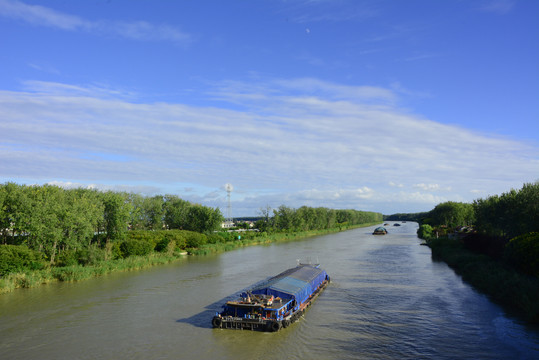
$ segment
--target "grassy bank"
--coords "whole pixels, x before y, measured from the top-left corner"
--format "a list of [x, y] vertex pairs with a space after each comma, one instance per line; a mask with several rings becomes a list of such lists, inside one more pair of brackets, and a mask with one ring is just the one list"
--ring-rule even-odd
[[[0, 294], [10, 292], [18, 288], [29, 288], [60, 281], [79, 281], [120, 271], [126, 271], [137, 270], [177, 261], [185, 256], [184, 252], [176, 251], [172, 253], [163, 253], [153, 252], [146, 256], [130, 256], [124, 259], [101, 261], [94, 265], [75, 265], [60, 267], [50, 267], [40, 270], [26, 270], [22, 272], [10, 274], [0, 278]], [[361, 224], [363, 225], [347, 226], [330, 229], [299, 232], [274, 233], [247, 239], [237, 240], [230, 242], [210, 244], [205, 244], [199, 247], [186, 249], [189, 255], [200, 256], [219, 253], [236, 249], [242, 247], [305, 239], [305, 238], [338, 232], [360, 227], [367, 227], [375, 224]]]
[[147, 256], [132, 256], [128, 258], [115, 260], [103, 261], [96, 265], [90, 266], [75, 265], [62, 267], [52, 267], [41, 270], [28, 270], [21, 273], [12, 273], [0, 279], [0, 294], [10, 292], [18, 288], [30, 288], [58, 281], [78, 281], [108, 274], [119, 271], [125, 271], [138, 270], [157, 265], [169, 263], [178, 260], [181, 256], [180, 254], [170, 255], [157, 253], [153, 253]]
[[432, 250], [432, 255], [435, 260], [441, 260], [445, 262], [467, 282], [479, 291], [487, 295], [490, 299], [503, 307], [508, 313], [517, 316], [530, 323], [539, 323], [539, 279], [519, 272], [501, 262], [495, 260], [488, 256], [475, 253], [467, 249], [458, 241], [445, 238], [427, 240], [427, 244]]
[[362, 227], [366, 227], [376, 225], [371, 223], [359, 225], [342, 227], [329, 229], [294, 232], [288, 232], [267, 234], [266, 236], [245, 240], [239, 240], [232, 242], [212, 244], [207, 244], [195, 249], [189, 249], [189, 254], [196, 255], [205, 255], [223, 252], [233, 250], [242, 247], [275, 243], [305, 239], [311, 237], [323, 235]]

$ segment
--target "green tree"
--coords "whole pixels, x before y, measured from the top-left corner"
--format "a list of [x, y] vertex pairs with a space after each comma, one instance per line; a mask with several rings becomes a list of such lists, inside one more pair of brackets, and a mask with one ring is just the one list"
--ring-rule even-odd
[[128, 200], [127, 194], [109, 191], [101, 194], [104, 212], [102, 222], [102, 227], [105, 233], [106, 242], [123, 239], [127, 231], [127, 227], [131, 212], [131, 204]]
[[74, 190], [64, 190], [63, 201], [59, 210], [60, 223], [63, 230], [64, 244], [69, 248], [80, 248], [86, 246], [90, 246], [94, 233], [98, 227], [99, 223], [103, 215], [103, 204], [98, 201], [97, 191], [93, 190], [76, 189]]
[[274, 220], [275, 228], [280, 231], [292, 230], [293, 224], [294, 209], [288, 207], [284, 205], [280, 205], [278, 209], [273, 209], [274, 215]]
[[259, 213], [261, 216], [263, 218], [257, 221], [256, 220], [255, 227], [258, 229], [263, 232], [267, 232], [271, 230], [272, 225], [270, 221], [274, 218], [271, 217], [271, 208], [268, 204], [266, 206], [259, 209]]
[[42, 261], [41, 254], [30, 249], [24, 245], [17, 246], [15, 245], [2, 245], [0, 248], [0, 277], [5, 276], [11, 273], [16, 273], [24, 271], [26, 269], [39, 269], [43, 268], [45, 264]]
[[0, 208], [0, 228], [2, 229], [3, 241], [6, 244], [8, 237], [19, 235], [18, 239], [24, 239], [23, 235], [27, 233], [31, 207], [28, 195], [30, 191], [28, 187], [9, 182], [3, 185], [0, 189], [2, 202]]
[[200, 233], [209, 232], [219, 229], [221, 223], [224, 219], [222, 215], [218, 209], [214, 209], [197, 204], [195, 204], [190, 206], [187, 215], [187, 222], [184, 229]]
[[539, 232], [539, 181], [536, 182], [524, 184], [521, 190], [516, 194], [515, 205], [517, 215], [515, 231], [515, 236], [532, 232]]
[[539, 232], [532, 232], [524, 235], [521, 235], [514, 238], [506, 245], [505, 254], [506, 261], [516, 268], [523, 272], [536, 277], [539, 278]]
[[476, 229], [481, 232], [490, 235], [497, 236], [501, 235], [502, 231], [501, 227], [499, 222], [502, 217], [500, 213], [499, 198], [496, 194], [495, 196], [491, 196], [486, 199], [476, 199], [473, 204], [475, 212], [476, 222]]
[[163, 228], [164, 220], [164, 200], [162, 196], [158, 195], [153, 197], [145, 198], [143, 204], [143, 210], [145, 222], [145, 228], [149, 230], [159, 230]]
[[439, 204], [430, 212], [429, 217], [431, 218], [434, 225], [446, 225], [449, 227], [454, 227], [468, 225], [472, 224], [474, 220], [473, 204], [469, 204], [449, 201]]
[[191, 205], [188, 201], [181, 199], [177, 196], [173, 195], [166, 195], [164, 199], [164, 218], [165, 226], [169, 229], [186, 229], [188, 222], [188, 217], [189, 209]]
[[28, 234], [28, 240], [30, 247], [44, 252], [50, 260], [50, 264], [54, 264], [59, 245], [64, 241], [64, 235], [61, 220], [63, 209], [65, 202], [62, 190], [59, 187], [48, 185], [41, 186], [33, 186], [28, 188], [31, 207], [29, 215]]
[[326, 229], [327, 228], [329, 229], [335, 227], [337, 221], [337, 217], [336, 212], [334, 209], [327, 209], [326, 217], [327, 221]]
[[5, 186], [1, 185], [0, 188], [0, 235], [2, 239], [2, 244], [6, 244], [7, 239], [9, 231], [11, 224], [9, 220], [6, 203], [7, 193]]
[[417, 234], [419, 238], [427, 240], [432, 238], [433, 236], [433, 229], [430, 225], [426, 224], [424, 224], [420, 226], [417, 231]]
[[316, 228], [316, 223], [315, 212], [313, 208], [305, 206], [303, 206], [295, 210], [293, 217], [293, 229], [297, 231], [304, 231], [311, 230]]
[[524, 184], [520, 191], [512, 190], [499, 196], [497, 195], [491, 196], [485, 199], [478, 199], [474, 201], [474, 207], [476, 219], [476, 226], [477, 230], [484, 234], [491, 236], [500, 236], [508, 239], [530, 232], [539, 231], [539, 182]]
[[144, 198], [141, 194], [131, 193], [129, 195], [129, 201], [131, 205], [130, 219], [129, 222], [131, 230], [142, 230], [146, 229], [145, 225], [144, 210]]

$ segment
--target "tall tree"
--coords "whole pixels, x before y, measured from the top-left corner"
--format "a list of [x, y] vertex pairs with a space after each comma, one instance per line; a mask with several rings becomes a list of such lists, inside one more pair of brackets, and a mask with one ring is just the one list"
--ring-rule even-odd
[[30, 206], [28, 194], [29, 194], [29, 188], [25, 186], [21, 186], [11, 182], [8, 182], [0, 187], [0, 192], [3, 193], [0, 214], [0, 227], [3, 231], [4, 238], [4, 242], [7, 241], [7, 237], [11, 235], [21, 235], [27, 233], [27, 227], [29, 222]]
[[188, 201], [182, 199], [175, 195], [166, 195], [164, 199], [164, 218], [165, 226], [169, 229], [187, 229], [188, 225], [188, 217], [189, 209], [191, 205]]
[[143, 204], [143, 209], [145, 221], [145, 228], [149, 230], [159, 230], [163, 228], [164, 220], [164, 200], [161, 194], [153, 197], [145, 198]]
[[185, 229], [197, 232], [204, 233], [213, 231], [218, 229], [220, 225], [224, 218], [218, 209], [214, 209], [197, 204], [195, 204], [190, 206], [187, 215], [188, 221]]
[[76, 189], [64, 191], [64, 202], [60, 212], [60, 220], [64, 234], [64, 243], [69, 247], [76, 248], [90, 245], [91, 241], [96, 230], [103, 215], [104, 207], [102, 203], [98, 200], [97, 190]]
[[102, 223], [102, 227], [105, 232], [107, 242], [124, 238], [127, 230], [128, 230], [128, 223], [132, 209], [131, 204], [128, 200], [128, 194], [109, 191], [101, 194], [102, 204], [103, 202], [104, 211]]
[[31, 212], [29, 213], [28, 236], [29, 245], [34, 248], [44, 252], [49, 259], [51, 264], [54, 264], [59, 245], [64, 241], [64, 234], [61, 221], [62, 214], [65, 203], [63, 191], [59, 187], [48, 185], [41, 186], [33, 186], [28, 188], [31, 207]]
[[474, 219], [473, 205], [469, 204], [449, 201], [437, 205], [430, 213], [430, 217], [434, 225], [446, 225], [450, 227], [454, 227], [468, 225], [472, 224]]

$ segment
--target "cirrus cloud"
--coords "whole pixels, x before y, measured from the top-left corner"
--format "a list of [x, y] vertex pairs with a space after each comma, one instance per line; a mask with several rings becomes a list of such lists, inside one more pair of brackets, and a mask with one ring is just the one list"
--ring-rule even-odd
[[133, 40], [144, 41], [170, 41], [183, 44], [186, 44], [192, 41], [192, 36], [172, 26], [164, 24], [153, 24], [146, 21], [134, 21], [130, 22], [120, 21], [98, 20], [94, 21], [85, 19], [80, 17], [60, 12], [44, 6], [38, 5], [31, 5], [15, 0], [0, 0], [0, 16], [2, 16], [25, 22], [35, 26], [42, 26], [55, 28], [67, 31], [80, 31], [102, 35], [111, 36], [116, 36]]
[[[536, 179], [539, 166], [539, 152], [537, 146], [506, 138], [488, 136], [457, 127], [438, 123], [399, 109], [393, 100], [397, 96], [387, 89], [374, 89], [373, 96], [349, 96], [372, 90], [359, 86], [355, 89], [317, 80], [260, 80], [257, 85], [236, 83], [229, 87], [216, 86], [209, 94], [222, 100], [238, 101], [234, 110], [224, 107], [202, 107], [179, 103], [150, 103], [130, 100], [122, 91], [83, 85], [27, 82], [27, 91], [0, 91], [0, 133], [7, 135], [0, 146], [1, 177], [6, 180], [31, 179], [36, 182], [63, 181], [85, 184], [139, 186], [154, 189], [159, 193], [175, 193], [187, 199], [223, 208], [226, 194], [218, 189], [227, 182], [234, 184], [233, 205], [243, 215], [253, 215], [265, 204], [298, 207], [302, 205], [360, 209], [388, 213], [428, 210], [442, 200], [470, 201], [480, 196], [499, 193]], [[311, 84], [316, 84], [326, 96], [320, 97], [310, 92]]]

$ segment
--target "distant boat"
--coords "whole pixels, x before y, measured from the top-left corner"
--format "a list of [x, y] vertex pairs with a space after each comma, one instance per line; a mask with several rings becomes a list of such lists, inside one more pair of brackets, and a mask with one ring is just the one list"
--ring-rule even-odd
[[383, 235], [387, 234], [387, 230], [383, 227], [379, 227], [374, 230], [373, 235]]
[[402, 226], [400, 224], [396, 223], [394, 223], [393, 226]]

